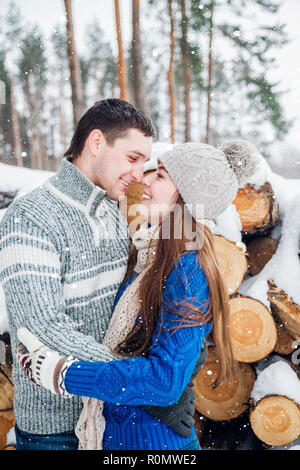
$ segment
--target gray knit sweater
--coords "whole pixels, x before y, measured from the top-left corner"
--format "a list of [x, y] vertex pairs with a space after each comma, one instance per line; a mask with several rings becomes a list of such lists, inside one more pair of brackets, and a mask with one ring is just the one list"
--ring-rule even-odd
[[26, 326], [46, 344], [64, 355], [71, 354], [84, 361], [106, 361], [116, 359], [101, 343], [111, 318], [115, 296], [126, 272], [129, 242], [127, 219], [119, 212], [118, 203], [106, 197], [106, 191], [96, 186], [71, 163], [64, 158], [59, 171], [41, 187], [18, 199], [10, 206], [0, 224], [0, 280], [5, 295], [11, 338], [14, 363], [13, 376], [15, 387], [14, 408], [17, 424], [21, 430], [36, 434], [51, 434], [74, 430], [82, 407], [81, 397], [66, 399], [53, 395], [48, 391], [33, 385], [23, 375], [15, 358], [15, 349], [18, 342], [16, 335], [17, 327]]

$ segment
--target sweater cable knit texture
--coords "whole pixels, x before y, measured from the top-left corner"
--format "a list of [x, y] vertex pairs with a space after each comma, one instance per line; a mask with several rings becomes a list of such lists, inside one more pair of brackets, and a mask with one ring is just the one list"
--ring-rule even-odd
[[82, 401], [78, 396], [67, 400], [30, 383], [23, 374], [15, 357], [15, 350], [18, 342], [16, 334], [18, 328], [24, 326], [31, 330], [45, 344], [65, 356], [72, 355], [83, 361], [109, 361], [117, 357], [101, 344], [112, 314], [115, 297], [126, 271], [128, 256], [129, 238], [126, 218], [119, 212], [118, 203], [106, 197], [106, 191], [95, 185], [71, 163], [64, 158], [59, 171], [42, 186], [17, 200], [10, 206], [0, 224], [0, 280], [5, 296], [9, 322], [14, 363], [13, 376], [15, 387], [14, 408], [17, 424], [21, 430], [35, 434], [54, 434], [74, 430], [82, 408]]

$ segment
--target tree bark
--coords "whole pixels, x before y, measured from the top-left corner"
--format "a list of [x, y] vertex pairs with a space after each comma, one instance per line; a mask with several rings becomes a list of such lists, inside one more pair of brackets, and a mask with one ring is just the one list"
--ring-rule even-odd
[[171, 143], [175, 143], [175, 98], [174, 75], [174, 54], [175, 46], [174, 25], [174, 21], [172, 7], [172, 0], [168, 0], [168, 7], [170, 22], [170, 56], [168, 74], [167, 76], [168, 80], [168, 86], [170, 105], [170, 137]]
[[300, 306], [295, 303], [283, 290], [277, 287], [273, 280], [268, 280], [268, 297], [273, 315], [280, 319], [280, 320], [289, 334], [296, 340], [300, 340]]
[[190, 93], [191, 71], [190, 62], [188, 52], [188, 17], [187, 19], [185, 0], [181, 0], [181, 30], [182, 34], [181, 41], [181, 50], [183, 70], [184, 94], [185, 116], [185, 131], [184, 136], [185, 142], [191, 141], [191, 104]]
[[208, 86], [207, 107], [207, 111], [206, 134], [206, 138], [205, 142], [208, 143], [210, 142], [210, 128], [211, 106], [211, 97], [212, 87], [213, 65], [212, 47], [213, 41], [213, 26], [214, 4], [214, 0], [211, 0], [211, 6], [210, 23], [209, 21], [210, 26], [209, 37], [209, 44], [208, 67]]
[[14, 156], [17, 166], [23, 167], [23, 165], [21, 139], [19, 124], [18, 116], [15, 104], [15, 83], [14, 78], [11, 74], [10, 79], [10, 102], [11, 108], [12, 128], [14, 148]]
[[259, 274], [259, 273], [269, 261], [275, 253], [277, 249], [278, 245], [278, 240], [272, 238], [267, 236], [263, 236], [255, 239], [250, 242], [247, 246], [249, 272], [252, 276]]
[[127, 66], [127, 62], [124, 55], [123, 48], [121, 25], [120, 15], [119, 0], [115, 0], [115, 8], [116, 28], [117, 32], [118, 52], [118, 76], [120, 91], [120, 99], [127, 101], [128, 99], [128, 79]]
[[83, 93], [81, 76], [79, 60], [76, 49], [75, 41], [73, 20], [72, 11], [72, 0], [64, 0], [66, 15], [66, 22], [67, 44], [67, 52], [69, 61], [70, 81], [71, 85], [72, 97], [73, 115], [74, 127], [76, 126], [82, 114], [83, 110]]

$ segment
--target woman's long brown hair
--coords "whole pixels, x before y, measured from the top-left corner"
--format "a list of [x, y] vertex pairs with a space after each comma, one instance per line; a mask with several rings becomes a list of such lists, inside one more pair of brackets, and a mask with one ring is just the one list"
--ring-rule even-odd
[[[187, 236], [183, 229], [184, 225], [183, 218], [188, 216], [183, 200], [179, 194], [176, 205], [180, 210], [171, 212], [169, 220], [169, 237], [165, 239], [162, 235], [163, 231], [163, 224], [159, 226], [160, 233], [154, 261], [140, 286], [140, 299], [141, 305], [139, 321], [128, 335], [124, 342], [119, 345], [119, 353], [132, 356], [149, 354], [152, 336], [155, 330], [159, 314], [164, 309], [163, 294], [164, 283], [171, 271], [174, 264], [187, 251], [187, 243], [193, 243], [192, 249], [195, 249], [195, 237]], [[210, 294], [209, 301], [209, 306], [206, 313], [202, 312], [200, 307], [187, 301], [183, 304], [178, 304], [171, 306], [175, 312], [183, 317], [183, 321], [176, 328], [199, 325], [213, 321], [213, 336], [220, 362], [219, 376], [216, 384], [223, 380], [233, 379], [235, 375], [235, 362], [233, 358], [229, 327], [229, 297], [218, 263], [214, 246], [213, 235], [208, 226], [196, 223], [192, 218], [192, 234], [196, 234], [198, 257], [208, 282]], [[127, 270], [123, 284], [128, 280], [134, 270], [137, 257], [137, 249], [131, 245]], [[181, 222], [182, 236], [177, 238], [174, 228]]]

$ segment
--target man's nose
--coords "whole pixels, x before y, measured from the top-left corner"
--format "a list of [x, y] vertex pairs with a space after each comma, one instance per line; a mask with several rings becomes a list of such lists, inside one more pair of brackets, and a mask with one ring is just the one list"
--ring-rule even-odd
[[144, 173], [144, 165], [142, 164], [143, 165], [136, 166], [132, 172], [132, 175], [137, 182], [142, 182]]
[[150, 172], [152, 173], [149, 173], [145, 175], [144, 176], [142, 182], [144, 185], [150, 187], [153, 179], [154, 177], [155, 172]]

